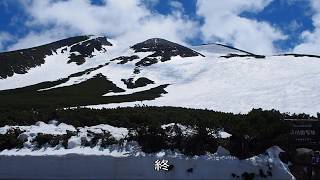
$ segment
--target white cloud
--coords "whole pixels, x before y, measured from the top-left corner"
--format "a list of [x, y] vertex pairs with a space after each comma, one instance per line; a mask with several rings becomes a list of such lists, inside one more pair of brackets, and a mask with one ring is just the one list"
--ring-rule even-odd
[[287, 29], [292, 32], [296, 32], [297, 30], [303, 26], [303, 25], [296, 20], [293, 20], [288, 24]]
[[173, 0], [169, 2], [169, 4], [171, 7], [172, 8], [175, 10], [177, 10], [181, 12], [185, 11], [184, 10], [183, 4], [181, 2], [174, 0]]
[[14, 37], [10, 34], [6, 32], [0, 32], [0, 51], [4, 50], [5, 43], [7, 43], [14, 40]]
[[186, 40], [190, 38], [195, 36], [197, 32], [198, 23], [185, 19], [177, 14], [170, 16], [162, 16], [152, 17], [152, 20], [148, 19], [140, 23], [140, 27], [130, 29], [127, 33], [123, 35], [118, 37], [119, 41], [123, 42], [128, 41], [130, 44], [150, 38], [158, 37], [184, 44]]
[[157, 0], [127, 0], [123, 1], [117, 0], [105, 0], [103, 5], [92, 5], [89, 0], [71, 0], [65, 1], [39, 0], [32, 0], [24, 1], [20, 0], [23, 6], [30, 18], [26, 23], [31, 29], [35, 27], [42, 29], [40, 32], [34, 31], [30, 32], [27, 36], [21, 39], [17, 44], [9, 48], [14, 49], [28, 47], [31, 45], [37, 45], [45, 43], [65, 37], [82, 34], [88, 34], [103, 35], [131, 43], [145, 40], [151, 37], [156, 37], [165, 38], [172, 41], [183, 42], [196, 35], [198, 24], [179, 13], [175, 13], [168, 15], [162, 15], [153, 11], [149, 8], [148, 4], [154, 4], [158, 2]]
[[52, 29], [39, 32], [31, 32], [27, 35], [26, 36], [21, 38], [14, 44], [9, 47], [8, 46], [8, 50], [16, 50], [26, 48], [33, 47], [49, 43], [68, 37], [70, 37], [74, 35], [73, 33], [68, 32], [66, 28], [61, 28], [57, 27]]
[[204, 41], [221, 41], [225, 43], [231, 43], [233, 46], [256, 53], [269, 54], [275, 53], [277, 51], [274, 47], [274, 42], [278, 40], [285, 39], [286, 37], [282, 32], [266, 22], [262, 22], [239, 16], [244, 12], [258, 12], [264, 9], [272, 0], [234, 0], [222, 1], [202, 0], [198, 0], [197, 5], [197, 14], [204, 18], [204, 24], [201, 29]]
[[297, 45], [293, 50], [293, 52], [298, 53], [312, 54], [316, 54], [320, 55], [320, 1], [318, 0], [310, 0], [310, 4], [314, 12], [313, 18], [312, 16], [313, 26], [316, 28], [312, 31], [306, 30], [301, 35], [302, 43]]

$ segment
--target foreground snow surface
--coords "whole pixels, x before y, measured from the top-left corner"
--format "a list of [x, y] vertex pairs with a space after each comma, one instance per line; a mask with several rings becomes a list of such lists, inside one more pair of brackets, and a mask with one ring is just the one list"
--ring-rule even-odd
[[[271, 147], [263, 154], [244, 160], [240, 160], [230, 154], [226, 149], [219, 147], [216, 153], [190, 157], [184, 155], [175, 151], [165, 150], [152, 154], [145, 154], [136, 142], [126, 142], [121, 145], [111, 145], [106, 148], [94, 147], [82, 147], [79, 143], [81, 137], [85, 137], [88, 131], [99, 133], [103, 131], [108, 131], [114, 138], [119, 139], [124, 138], [128, 133], [128, 129], [105, 125], [77, 128], [69, 125], [53, 121], [48, 124], [40, 122], [33, 126], [6, 126], [0, 128], [0, 134], [4, 134], [11, 128], [23, 130], [28, 139], [23, 148], [19, 149], [3, 150], [0, 154], [0, 178], [30, 178], [36, 176], [42, 179], [51, 178], [62, 178], [67, 176], [72, 178], [111, 179], [115, 178], [120, 179], [127, 179], [131, 178], [140, 179], [206, 179], [230, 179], [232, 174], [241, 176], [244, 172], [254, 173], [258, 176], [261, 170], [264, 172], [271, 171], [272, 175], [269, 179], [293, 179], [286, 165], [281, 162], [279, 158], [279, 154], [282, 150], [278, 147]], [[67, 133], [67, 131], [78, 131], [77, 135], [70, 138], [67, 149], [59, 145], [55, 147], [44, 147], [40, 149], [34, 148], [30, 143], [37, 133], [50, 134], [58, 135]], [[159, 172], [154, 170], [154, 162], [159, 159], [164, 159], [169, 161], [174, 167], [171, 171], [165, 171]], [[185, 134], [192, 134], [192, 128], [176, 124], [183, 130]], [[220, 136], [224, 139], [231, 136], [225, 132], [219, 131]], [[162, 125], [162, 128], [171, 128], [174, 124]], [[30, 169], [37, 169], [37, 172], [30, 171]], [[186, 171], [192, 167], [192, 172]], [[27, 167], [22, 164], [28, 164]], [[19, 174], [15, 173], [19, 170]]]
[[[80, 155], [50, 156], [1, 156], [0, 167], [0, 178], [32, 178], [36, 177], [40, 179], [64, 179], [67, 177], [71, 179], [160, 179], [233, 179], [232, 174], [240, 176], [244, 173], [256, 173], [256, 179], [264, 179], [258, 176], [260, 170], [265, 172], [271, 169], [272, 175], [266, 179], [294, 179], [284, 164], [276, 157], [279, 150], [276, 146], [268, 150], [266, 154], [261, 155], [245, 160], [241, 161], [231, 156], [221, 155], [215, 154], [215, 155], [192, 158], [180, 157], [182, 158], [152, 155], [136, 157], [133, 156], [122, 158], [107, 156], [86, 156]], [[171, 171], [155, 171], [154, 166], [157, 159], [164, 159], [168, 160], [170, 164], [174, 166]]]

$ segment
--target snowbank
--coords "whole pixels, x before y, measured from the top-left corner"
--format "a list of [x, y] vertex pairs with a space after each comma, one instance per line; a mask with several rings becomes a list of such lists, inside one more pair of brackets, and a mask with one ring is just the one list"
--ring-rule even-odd
[[[294, 179], [285, 165], [281, 162], [277, 156], [278, 152], [278, 147], [272, 147], [264, 154], [245, 160], [240, 160], [227, 154], [227, 152], [220, 147], [219, 153], [199, 157], [189, 158], [182, 156], [171, 156], [163, 152], [156, 154], [140, 156], [118, 156], [115, 154], [108, 156], [86, 155], [72, 154], [61, 156], [1, 156], [0, 167], [0, 178], [32, 178], [36, 177], [42, 179], [49, 178], [62, 179], [66, 177], [77, 179], [159, 179], [231, 179], [238, 176], [242, 177], [248, 174], [253, 174], [258, 179], [264, 179], [263, 176], [267, 177], [267, 179]], [[174, 165], [171, 171], [154, 171], [155, 160], [168, 160], [170, 165]], [[28, 164], [27, 166], [22, 164]]]
[[[272, 147], [263, 154], [258, 155], [248, 159], [242, 160], [230, 155], [229, 151], [220, 146], [216, 153], [190, 157], [182, 154], [176, 151], [164, 150], [157, 153], [148, 154], [144, 153], [136, 142], [129, 142], [125, 141], [120, 144], [113, 144], [103, 148], [97, 144], [95, 147], [87, 147], [81, 146], [82, 139], [93, 138], [89, 135], [93, 133], [99, 134], [108, 132], [115, 139], [120, 140], [126, 137], [129, 133], [128, 129], [101, 124], [96, 126], [75, 128], [69, 125], [53, 121], [48, 124], [41, 122], [31, 126], [6, 126], [0, 128], [0, 134], [6, 134], [10, 128], [20, 129], [27, 138], [23, 148], [19, 149], [4, 150], [0, 152], [0, 178], [31, 178], [36, 176], [43, 178], [58, 178], [67, 177], [81, 178], [119, 178], [160, 179], [164, 178], [175, 179], [216, 179], [229, 179], [233, 177], [253, 176], [258, 177], [266, 176], [271, 179], [293, 179], [286, 165], [281, 162], [279, 158], [279, 154], [282, 150], [278, 147]], [[67, 134], [69, 131], [78, 132], [68, 140], [67, 149], [60, 145], [53, 147], [46, 146], [39, 149], [34, 146], [32, 142], [38, 133], [57, 135]], [[166, 159], [174, 168], [170, 171], [159, 172], [154, 170], [154, 162], [159, 159]], [[173, 128], [175, 125], [181, 129], [184, 134], [192, 135], [195, 130], [191, 127], [186, 126], [179, 124], [168, 124], [161, 127], [165, 129]], [[224, 138], [230, 137], [231, 135], [221, 130], [214, 135]], [[29, 168], [38, 170], [31, 172]], [[27, 167], [21, 164], [28, 164]], [[52, 169], [55, 170], [53, 174]]]

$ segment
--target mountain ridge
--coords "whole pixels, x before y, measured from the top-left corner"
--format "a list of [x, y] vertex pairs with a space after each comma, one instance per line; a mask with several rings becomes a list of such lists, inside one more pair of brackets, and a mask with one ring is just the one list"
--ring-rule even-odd
[[[9, 74], [6, 70], [11, 69], [9, 59], [3, 61], [0, 82], [0, 106], [27, 106], [34, 107], [50, 106], [58, 108], [85, 106], [96, 108], [103, 107], [132, 106], [136, 104], [144, 104], [154, 106], [174, 106], [196, 108], [207, 108], [220, 111], [235, 112], [247, 112], [253, 108], [277, 109], [287, 112], [303, 112], [315, 114], [320, 107], [318, 103], [319, 91], [320, 87], [313, 82], [320, 79], [320, 66], [317, 57], [311, 56], [296, 57], [292, 55], [282, 56], [266, 56], [258, 55], [221, 44], [207, 45], [200, 47], [188, 47], [159, 38], [154, 38], [131, 45], [125, 44], [99, 36], [85, 36], [77, 39], [75, 43], [65, 42], [63, 47], [55, 45], [56, 49], [49, 49], [51, 55], [46, 55], [40, 63], [33, 65], [20, 64], [16, 60], [18, 70], [14, 70]], [[39, 51], [39, 57], [43, 56], [43, 51]], [[19, 61], [29, 61], [30, 57]]]

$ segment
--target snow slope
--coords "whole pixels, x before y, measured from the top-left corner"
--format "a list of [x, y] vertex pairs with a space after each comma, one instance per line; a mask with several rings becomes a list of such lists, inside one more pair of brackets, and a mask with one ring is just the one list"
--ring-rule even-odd
[[[29, 69], [27, 74], [15, 74], [11, 77], [3, 79], [0, 78], [0, 90], [14, 89], [31, 85], [47, 81], [54, 81], [59, 79], [68, 77], [69, 75], [95, 67], [101, 64], [105, 64], [106, 63], [113, 58], [118, 57], [122, 53], [123, 47], [119, 44], [111, 40], [107, 40], [112, 43], [112, 46], [103, 45], [102, 47], [107, 51], [102, 51], [94, 50], [91, 57], [85, 57], [86, 61], [82, 64], [78, 65], [75, 63], [67, 63], [69, 59], [71, 48], [73, 46], [64, 46], [58, 49], [51, 55], [44, 58], [45, 63], [39, 66]], [[74, 44], [75, 45], [92, 40], [100, 37], [92, 36], [89, 39], [78, 43]], [[77, 52], [73, 52], [74, 54], [79, 53]]]
[[228, 59], [209, 56], [205, 57], [196, 57], [184, 58], [176, 57], [169, 61], [153, 65], [145, 68], [140, 75], [148, 78], [154, 81], [158, 84], [171, 84], [165, 89], [168, 93], [157, 99], [149, 101], [88, 106], [93, 108], [127, 106], [133, 106], [137, 104], [142, 104], [156, 106], [178, 106], [194, 108], [206, 108], [215, 110], [239, 113], [244, 113], [249, 111], [253, 108], [276, 109], [283, 112], [316, 114], [320, 108], [320, 84], [315, 82], [320, 81], [320, 59], [308, 57], [297, 58], [282, 56], [273, 56], [262, 59], [235, 57]]

